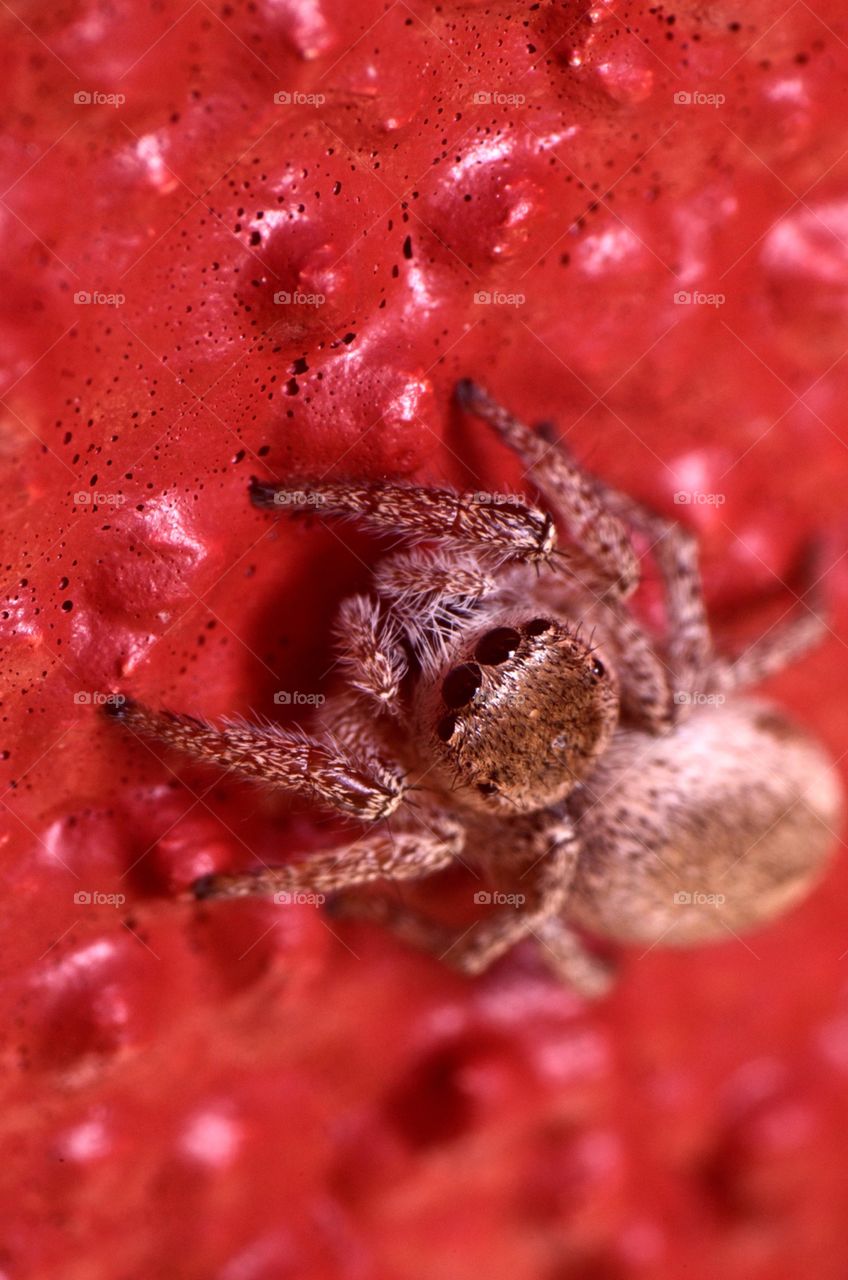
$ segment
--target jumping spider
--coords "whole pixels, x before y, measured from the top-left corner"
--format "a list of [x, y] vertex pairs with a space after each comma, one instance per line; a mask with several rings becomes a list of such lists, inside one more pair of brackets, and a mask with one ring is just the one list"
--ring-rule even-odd
[[[523, 938], [534, 937], [553, 970], [588, 995], [607, 989], [609, 970], [583, 946], [574, 926], [615, 942], [684, 945], [737, 933], [772, 917], [802, 896], [821, 869], [841, 808], [841, 785], [823, 750], [768, 704], [735, 697], [736, 691], [782, 668], [819, 640], [824, 623], [805, 608], [732, 660], [713, 653], [692, 535], [592, 477], [543, 430], [530, 430], [470, 381], [456, 388], [460, 405], [487, 422], [516, 454], [570, 538], [559, 550], [554, 516], [520, 499], [386, 483], [328, 483], [309, 490], [309, 506], [324, 517], [345, 516], [414, 544], [377, 564], [373, 591], [343, 601], [336, 634], [345, 688], [322, 707], [315, 732], [232, 721], [219, 728], [187, 716], [153, 711], [131, 700], [110, 707], [128, 729], [250, 778], [305, 795], [364, 824], [360, 836], [342, 848], [285, 866], [207, 877], [194, 886], [196, 897], [215, 898], [302, 891], [325, 892], [338, 913], [374, 918], [468, 973], [479, 973]], [[464, 932], [420, 915], [392, 898], [349, 893], [352, 886], [427, 877], [459, 859], [496, 882], [505, 874], [521, 887], [522, 906], [496, 910]], [[626, 604], [640, 578], [633, 533], [652, 552], [664, 590], [667, 636], [650, 638]], [[252, 481], [252, 501], [261, 508], [288, 506], [298, 497], [294, 489]]]

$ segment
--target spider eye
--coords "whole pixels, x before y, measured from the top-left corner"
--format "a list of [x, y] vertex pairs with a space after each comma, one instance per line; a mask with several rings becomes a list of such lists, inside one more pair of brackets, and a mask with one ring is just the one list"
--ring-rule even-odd
[[500, 627], [489, 632], [481, 638], [475, 649], [475, 656], [482, 664], [491, 666], [500, 665], [515, 655], [520, 643], [520, 634], [512, 627]]
[[603, 663], [596, 659], [593, 661], [591, 669], [592, 675], [597, 678], [603, 677], [606, 673], [606, 669]]
[[482, 683], [482, 673], [480, 667], [475, 663], [464, 663], [453, 669], [446, 677], [443, 683], [442, 692], [445, 704], [450, 708], [457, 708], [467, 705], [477, 693]]
[[459, 722], [457, 716], [451, 714], [442, 718], [439, 722], [436, 728], [436, 733], [440, 740], [447, 743], [452, 737], [455, 732]]
[[477, 791], [484, 796], [490, 796], [495, 794], [498, 790], [497, 785], [491, 782], [478, 784]]
[[543, 618], [536, 618], [525, 624], [524, 629], [525, 633], [530, 636], [537, 636], [542, 634], [551, 628], [552, 624], [551, 620]]

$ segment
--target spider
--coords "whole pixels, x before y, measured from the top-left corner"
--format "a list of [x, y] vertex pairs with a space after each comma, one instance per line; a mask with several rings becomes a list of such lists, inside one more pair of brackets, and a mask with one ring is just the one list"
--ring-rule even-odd
[[[313, 732], [234, 720], [217, 727], [188, 716], [152, 710], [129, 698], [106, 706], [129, 730], [246, 777], [301, 794], [360, 823], [358, 836], [338, 849], [277, 867], [204, 877], [193, 886], [198, 899], [323, 892], [335, 914], [374, 919], [467, 973], [478, 974], [522, 939], [535, 939], [552, 970], [588, 997], [608, 990], [613, 970], [583, 939], [586, 934], [615, 943], [689, 945], [738, 933], [772, 918], [800, 898], [819, 874], [841, 812], [841, 785], [823, 750], [771, 705], [736, 695], [805, 653], [823, 634], [820, 610], [801, 609], [733, 659], [714, 652], [703, 600], [695, 540], [689, 532], [602, 483], [556, 443], [551, 426], [530, 429], [469, 380], [456, 389], [459, 406], [485, 421], [518, 456], [550, 513], [518, 497], [385, 483], [321, 483], [305, 491], [252, 480], [251, 499], [261, 509], [309, 509], [327, 517], [348, 517], [408, 544], [377, 564], [372, 591], [342, 602], [336, 632], [343, 687], [321, 707]], [[521, 893], [476, 895], [505, 903], [464, 931], [428, 917], [390, 896], [356, 893], [356, 886], [428, 877], [460, 860], [495, 884], [512, 883]], [[647, 544], [662, 581], [667, 635], [652, 638], [629, 605], [641, 569], [632, 536]], [[558, 526], [569, 536], [559, 547]]]

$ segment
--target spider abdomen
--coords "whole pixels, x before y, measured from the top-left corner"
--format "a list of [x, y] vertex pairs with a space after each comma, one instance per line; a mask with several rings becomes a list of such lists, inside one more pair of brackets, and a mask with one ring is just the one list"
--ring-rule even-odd
[[728, 705], [701, 706], [668, 738], [653, 738], [636, 730], [619, 733], [573, 805], [583, 849], [569, 905], [569, 917], [608, 938], [630, 942], [682, 945], [724, 939], [772, 919], [800, 899], [820, 874], [840, 821], [843, 794], [837, 772], [820, 746], [768, 704], [741, 699]]

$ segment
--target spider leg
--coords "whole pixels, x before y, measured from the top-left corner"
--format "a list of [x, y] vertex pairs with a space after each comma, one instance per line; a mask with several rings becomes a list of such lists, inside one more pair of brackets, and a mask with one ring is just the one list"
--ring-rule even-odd
[[387, 712], [396, 716], [400, 713], [400, 691], [407, 664], [398, 626], [382, 614], [378, 603], [365, 595], [357, 595], [342, 601], [334, 630], [339, 660], [349, 687], [369, 701], [378, 713]]
[[720, 659], [715, 665], [713, 678], [710, 683], [724, 690], [736, 689], [756, 684], [777, 673], [803, 656], [822, 641], [828, 628], [824, 618], [811, 613], [805, 613], [775, 627], [757, 640], [750, 647], [735, 658]]
[[373, 755], [354, 754], [330, 738], [311, 738], [301, 731], [232, 721], [218, 728], [192, 717], [164, 711], [156, 712], [126, 697], [121, 703], [107, 703], [106, 711], [136, 735], [180, 749], [201, 762], [214, 764], [247, 778], [297, 793], [306, 794], [343, 813], [367, 821], [389, 816], [403, 800], [406, 787], [401, 775]]
[[526, 866], [516, 882], [515, 905], [501, 909], [484, 919], [456, 939], [454, 944], [443, 956], [444, 961], [468, 974], [480, 974], [520, 941], [533, 936], [544, 921], [562, 914], [567, 902], [579, 854], [579, 842], [572, 822], [562, 815], [540, 821], [537, 815], [528, 819], [523, 832], [511, 830], [509, 836], [516, 841], [512, 857]]
[[637, 585], [639, 576], [638, 561], [625, 524], [603, 499], [600, 483], [569, 456], [493, 400], [483, 388], [468, 379], [457, 383], [456, 394], [461, 406], [489, 423], [526, 466], [529, 479], [547, 498], [561, 517], [575, 543], [585, 551], [601, 576], [608, 591], [611, 587], [621, 598], [629, 595]]
[[250, 492], [254, 505], [262, 508], [316, 511], [325, 517], [355, 517], [366, 527], [380, 533], [394, 533], [412, 541], [437, 541], [457, 549], [489, 554], [495, 563], [509, 559], [548, 562], [556, 544], [556, 528], [552, 516], [514, 496], [493, 502], [491, 493], [460, 493], [434, 487], [401, 485], [378, 482], [367, 484], [345, 483], [319, 484], [305, 491], [252, 480]]
[[[668, 681], [676, 706], [675, 718], [681, 718], [699, 680], [704, 679], [712, 661], [713, 649], [703, 592], [698, 557], [698, 546], [696, 536], [676, 522], [659, 515], [627, 495], [594, 478], [597, 496], [608, 511], [647, 540], [658, 567], [664, 587], [668, 628], [667, 663]], [[543, 430], [549, 433], [554, 429], [550, 424], [544, 424]], [[557, 450], [565, 454], [565, 447], [560, 443]]]
[[537, 433], [513, 417], [473, 383], [459, 383], [459, 401], [490, 423], [528, 466], [531, 480], [554, 502], [573, 538], [581, 544], [618, 587], [618, 598], [626, 598], [638, 580], [638, 564], [628, 530], [634, 529], [648, 539], [665, 587], [669, 637], [667, 658], [676, 719], [685, 715], [692, 693], [708, 670], [712, 659], [712, 645], [703, 597], [695, 536], [675, 522], [665, 519], [607, 485], [581, 467], [562, 445], [552, 442], [550, 424]]
[[[562, 910], [563, 898], [559, 874], [564, 868], [566, 881], [570, 872], [559, 862], [536, 881], [535, 892], [545, 905], [523, 915], [516, 911], [504, 912], [464, 931], [441, 923], [385, 895], [367, 897], [345, 893], [336, 894], [329, 905], [333, 917], [374, 923], [390, 930], [402, 941], [466, 973], [478, 974], [516, 943], [527, 937], [533, 937], [538, 943], [542, 959], [555, 975], [587, 999], [596, 999], [608, 993], [614, 978], [612, 967], [589, 952], [572, 928], [558, 915], [546, 912]], [[555, 891], [553, 904], [544, 898], [552, 883]]]
[[792, 610], [788, 617], [779, 621], [745, 650], [734, 657], [718, 657], [714, 663], [710, 683], [712, 688], [727, 691], [755, 684], [778, 672], [801, 657], [821, 641], [827, 630], [827, 608], [822, 579], [820, 547], [810, 547], [805, 556], [804, 576], [809, 584], [801, 593], [800, 607]]
[[596, 617], [614, 650], [616, 670], [620, 682], [622, 709], [633, 722], [653, 733], [664, 733], [688, 714], [694, 692], [705, 689], [712, 666], [712, 642], [704, 605], [695, 539], [685, 529], [652, 514], [623, 498], [620, 509], [624, 513], [626, 502], [633, 512], [633, 523], [652, 540], [651, 549], [656, 559], [664, 585], [668, 631], [667, 643], [658, 647], [620, 598], [593, 598], [582, 612], [588, 624]]
[[355, 693], [366, 698], [375, 710], [398, 716], [401, 710], [401, 683], [407, 670], [407, 658], [402, 639], [407, 638], [426, 671], [443, 655], [445, 637], [459, 624], [467, 619], [479, 604], [499, 588], [494, 573], [469, 552], [464, 553], [438, 547], [408, 549], [383, 561], [375, 571], [376, 600], [363, 594], [343, 601], [335, 629], [337, 653], [348, 683]]
[[375, 586], [381, 600], [408, 640], [424, 673], [434, 673], [444, 659], [449, 637], [504, 586], [493, 571], [472, 554], [433, 547], [408, 549], [378, 565], [375, 575]]
[[543, 960], [555, 974], [587, 999], [599, 999], [610, 990], [615, 977], [613, 967], [590, 953], [574, 931], [561, 918], [551, 917], [542, 922], [535, 931]]
[[676, 522], [656, 514], [641, 504], [610, 488], [600, 486], [604, 499], [617, 513], [648, 540], [663, 581], [668, 629], [667, 656], [669, 679], [676, 706], [676, 719], [683, 717], [694, 693], [705, 679], [713, 658], [713, 646], [703, 593], [696, 536]]
[[389, 602], [393, 614], [400, 617], [406, 626], [423, 620], [425, 626], [453, 620], [467, 608], [497, 590], [499, 585], [493, 573], [473, 555], [451, 552], [437, 547], [432, 549], [413, 548], [384, 560], [375, 570], [375, 587], [381, 598]]
[[394, 830], [382, 827], [373, 830], [346, 846], [281, 867], [266, 868], [242, 874], [221, 874], [200, 878], [192, 888], [198, 899], [296, 894], [307, 892], [331, 893], [383, 879], [399, 881], [420, 878], [434, 873], [448, 866], [462, 850], [463, 836], [460, 826], [443, 820]]
[[540, 822], [537, 816], [527, 820], [523, 828], [511, 829], [513, 857], [526, 864], [524, 874], [516, 883], [515, 906], [503, 908], [465, 929], [445, 925], [387, 897], [358, 899], [343, 893], [333, 904], [334, 914], [377, 922], [387, 927], [411, 945], [431, 953], [462, 972], [478, 975], [522, 939], [535, 936], [545, 947], [545, 957], [560, 976], [564, 976], [583, 992], [599, 995], [605, 987], [603, 968], [584, 951], [578, 939], [559, 918], [566, 906], [579, 852], [578, 840], [571, 822], [562, 816]]
[[[615, 670], [618, 678], [622, 713], [628, 720], [655, 735], [668, 732], [674, 723], [676, 709], [670, 684], [668, 670], [646, 633], [621, 602], [604, 601], [597, 611], [615, 655]], [[590, 624], [594, 613], [591, 606], [585, 620]]]
[[333, 895], [328, 905], [329, 912], [335, 918], [375, 924], [389, 930], [404, 943], [442, 959], [461, 934], [453, 927], [439, 922], [385, 894], [366, 896], [342, 891]]

